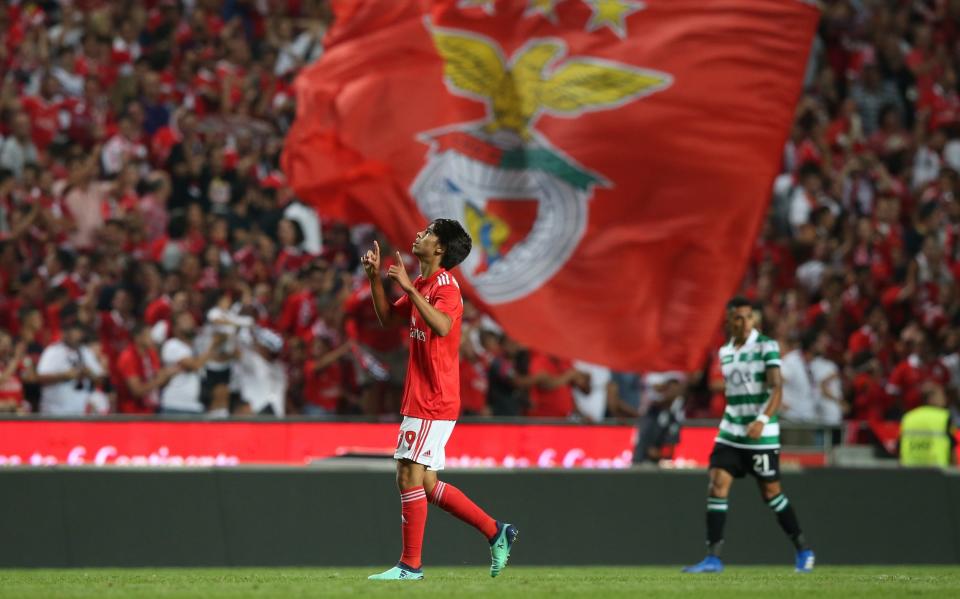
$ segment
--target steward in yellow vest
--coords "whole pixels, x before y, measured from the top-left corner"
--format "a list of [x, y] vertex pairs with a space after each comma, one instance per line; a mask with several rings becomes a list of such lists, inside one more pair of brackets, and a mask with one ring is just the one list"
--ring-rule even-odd
[[905, 414], [901, 422], [900, 441], [900, 462], [902, 466], [917, 467], [947, 467], [955, 462], [956, 429], [953, 425], [950, 412], [946, 407], [946, 397], [941, 387], [934, 386], [924, 390], [925, 405], [918, 407]]

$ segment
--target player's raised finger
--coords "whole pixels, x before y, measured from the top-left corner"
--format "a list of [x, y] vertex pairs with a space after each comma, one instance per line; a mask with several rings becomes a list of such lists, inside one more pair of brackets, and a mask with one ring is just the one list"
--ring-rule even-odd
[[374, 253], [375, 257], [379, 257], [380, 253], [380, 249], [379, 244], [377, 240], [374, 240]]

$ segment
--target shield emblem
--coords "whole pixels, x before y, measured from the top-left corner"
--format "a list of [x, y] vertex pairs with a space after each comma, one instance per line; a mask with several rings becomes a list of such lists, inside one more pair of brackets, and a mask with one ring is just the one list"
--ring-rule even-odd
[[[563, 266], [581, 239], [587, 222], [587, 202], [590, 190], [576, 187], [545, 169], [513, 168], [500, 164], [501, 150], [492, 146], [482, 153], [474, 146], [463, 150], [433, 141], [427, 162], [411, 187], [411, 192], [426, 218], [455, 218], [466, 224], [474, 243], [474, 249], [461, 266], [462, 272], [485, 302], [495, 304], [513, 301], [531, 293], [541, 286]], [[471, 136], [473, 144], [486, 143], [477, 136]]]

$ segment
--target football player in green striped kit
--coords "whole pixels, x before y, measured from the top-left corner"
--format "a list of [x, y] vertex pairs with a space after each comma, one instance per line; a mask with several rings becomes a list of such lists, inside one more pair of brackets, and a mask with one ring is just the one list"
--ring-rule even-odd
[[725, 383], [726, 406], [710, 459], [709, 482], [706, 514], [708, 555], [702, 562], [683, 569], [689, 573], [711, 573], [724, 571], [720, 556], [730, 488], [734, 479], [750, 474], [757, 480], [762, 498], [774, 513], [779, 524], [794, 545], [796, 552], [796, 572], [811, 572], [814, 566], [814, 554], [805, 541], [793, 506], [781, 489], [779, 467], [779, 426], [777, 412], [781, 403], [782, 389], [779, 344], [755, 329], [756, 315], [750, 301], [737, 296], [727, 303], [727, 319], [731, 339], [718, 351]]

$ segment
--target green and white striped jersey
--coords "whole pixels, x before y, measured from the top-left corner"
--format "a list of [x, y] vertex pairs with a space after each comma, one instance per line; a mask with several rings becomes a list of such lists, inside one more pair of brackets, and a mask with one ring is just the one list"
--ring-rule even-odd
[[740, 448], [761, 449], [774, 449], [780, 447], [778, 418], [775, 414], [764, 427], [760, 439], [751, 439], [746, 435], [747, 427], [763, 412], [770, 395], [766, 381], [766, 369], [772, 367], [779, 367], [781, 363], [778, 343], [753, 329], [744, 344], [737, 350], [732, 339], [718, 350], [725, 385], [726, 405], [716, 442]]

